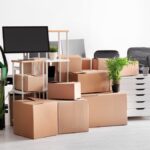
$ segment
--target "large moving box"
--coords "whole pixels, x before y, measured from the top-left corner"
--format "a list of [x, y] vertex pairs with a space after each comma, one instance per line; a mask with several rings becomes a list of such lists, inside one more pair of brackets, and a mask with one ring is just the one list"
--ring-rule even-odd
[[80, 82], [61, 82], [59, 83], [49, 83], [48, 86], [48, 98], [51, 99], [60, 99], [71, 100], [75, 100], [81, 98], [81, 86]]
[[[89, 129], [89, 105], [87, 100], [85, 99], [81, 99], [77, 101], [59, 100], [54, 100], [50, 99], [49, 101], [53, 101], [57, 102], [58, 116], [58, 132], [59, 134], [72, 133], [83, 132], [87, 132]], [[31, 98], [31, 99], [35, 100], [39, 100], [36, 98]]]
[[39, 138], [55, 135], [58, 133], [57, 110], [57, 102], [45, 101], [34, 101], [26, 100], [22, 101], [22, 100], [20, 101], [14, 101], [13, 105], [14, 109], [13, 108], [14, 116], [14, 133], [18, 135], [26, 137], [36, 139], [34, 138]]
[[82, 58], [82, 70], [88, 70], [92, 69], [92, 60], [88, 58]]
[[110, 126], [119, 125], [126, 125], [127, 123], [127, 95], [124, 93], [102, 93], [100, 94], [84, 94], [83, 97], [84, 98], [88, 101], [89, 105], [89, 125], [91, 128], [96, 127]]
[[89, 106], [87, 101], [85, 100], [80, 100], [76, 101], [57, 101], [58, 103], [58, 133], [60, 134], [67, 133], [84, 132], [88, 131], [89, 129]]
[[[25, 75], [23, 75], [23, 91], [27, 92], [30, 91], [36, 91], [36, 92], [44, 90], [42, 89], [45, 88], [45, 84], [46, 80], [45, 81], [45, 76], [41, 76], [43, 75], [39, 76]], [[15, 77], [15, 81], [14, 85], [16, 90], [22, 90], [22, 75], [20, 74], [16, 74]]]
[[[13, 93], [9, 92], [9, 114], [10, 118], [9, 116], [10, 121], [10, 125], [13, 126], [13, 97]], [[21, 94], [17, 94], [15, 93], [14, 97], [15, 99], [14, 100], [21, 100], [22, 99], [22, 95]], [[28, 94], [25, 94], [24, 97], [26, 100], [28, 97], [32, 97], [35, 95], [32, 93]]]
[[105, 71], [92, 70], [88, 70], [86, 71], [78, 72], [74, 73], [70, 73], [70, 81], [76, 81], [81, 83], [81, 93], [88, 93], [105, 92], [109, 92], [110, 90], [110, 81], [108, 75], [109, 74]]

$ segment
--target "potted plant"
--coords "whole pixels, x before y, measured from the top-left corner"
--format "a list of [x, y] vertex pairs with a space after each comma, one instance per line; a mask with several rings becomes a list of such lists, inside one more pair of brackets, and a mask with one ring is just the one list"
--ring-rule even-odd
[[130, 61], [126, 58], [111, 58], [113, 59], [109, 59], [106, 61], [108, 69], [109, 77], [112, 81], [112, 91], [115, 92], [119, 92], [120, 83], [119, 82], [121, 77], [120, 74], [121, 70], [122, 72], [123, 67], [131, 63], [131, 61]]
[[4, 129], [5, 125], [5, 114], [4, 99], [5, 101], [4, 87], [6, 83], [6, 79], [8, 70], [7, 69], [5, 65], [3, 65], [0, 61], [0, 130]]
[[58, 48], [53, 46], [54, 47], [50, 47], [49, 58], [52, 59], [52, 60], [57, 59], [58, 53]]

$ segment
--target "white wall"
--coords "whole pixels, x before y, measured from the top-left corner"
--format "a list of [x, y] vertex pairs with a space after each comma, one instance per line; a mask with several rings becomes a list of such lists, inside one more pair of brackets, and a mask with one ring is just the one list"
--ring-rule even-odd
[[91, 36], [92, 49], [116, 49], [120, 51], [121, 56], [126, 56], [127, 49], [130, 47], [137, 46], [150, 46], [150, 1], [148, 0], [91, 0], [90, 2], [91, 12], [90, 29], [92, 37]]
[[[0, 10], [0, 27], [5, 25], [48, 25], [50, 29], [62, 29], [62, 28], [70, 30], [70, 38], [84, 38], [88, 57], [92, 57], [95, 50], [100, 49], [116, 49], [120, 51], [121, 56], [125, 56], [128, 47], [135, 46], [150, 46], [150, 0], [0, 0], [1, 9]], [[7, 56], [9, 60], [16, 57], [13, 55], [8, 54]], [[1, 29], [0, 32], [0, 45], [2, 42], [1, 35]]]

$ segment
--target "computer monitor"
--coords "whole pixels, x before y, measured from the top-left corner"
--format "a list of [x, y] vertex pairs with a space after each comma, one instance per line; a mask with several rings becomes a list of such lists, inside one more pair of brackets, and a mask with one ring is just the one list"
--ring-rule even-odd
[[3, 28], [2, 26], [3, 34], [3, 40], [4, 52], [7, 53], [27, 53], [44, 52], [48, 52], [49, 50], [49, 44], [48, 31], [48, 27], [46, 26], [4, 26]]
[[[46, 58], [46, 56], [47, 56], [45, 52], [40, 52], [42, 53], [29, 53], [29, 58], [39, 57], [40, 55], [40, 58]], [[49, 43], [51, 47], [57, 47], [58, 49], [58, 41], [50, 41]], [[23, 58], [26, 59], [26, 57]]]

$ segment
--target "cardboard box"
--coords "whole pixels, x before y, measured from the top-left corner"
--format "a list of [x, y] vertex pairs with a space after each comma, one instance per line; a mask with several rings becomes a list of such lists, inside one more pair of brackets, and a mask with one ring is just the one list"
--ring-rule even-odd
[[[82, 70], [82, 60], [81, 56], [77, 55], [69, 55], [69, 72], [78, 72]], [[66, 72], [67, 70], [67, 63], [61, 63], [62, 72]], [[61, 57], [66, 59], [66, 57], [64, 56]], [[57, 68], [58, 70], [59, 72], [59, 68]]]
[[77, 101], [57, 101], [58, 103], [58, 130], [59, 134], [70, 133], [81, 132], [85, 132], [89, 130], [89, 106], [87, 101], [85, 100], [81, 100]]
[[110, 81], [108, 75], [109, 74], [105, 71], [92, 70], [88, 70], [86, 71], [78, 72], [74, 73], [70, 73], [70, 81], [76, 81], [81, 83], [81, 93], [88, 93], [105, 92], [109, 92], [110, 90]]
[[[23, 66], [24, 70], [23, 68], [23, 73], [26, 74], [35, 76], [39, 76], [43, 74], [43, 71], [45, 74], [46, 66], [46, 65], [44, 61], [46, 59], [41, 58], [39, 59], [34, 59], [34, 62], [33, 59], [31, 63], [29, 59], [29, 62], [24, 63]], [[22, 70], [22, 66], [20, 62], [20, 73]], [[44, 70], [43, 68], [44, 66]]]
[[13, 105], [14, 109], [13, 111], [14, 113], [14, 128], [13, 126], [14, 132], [15, 134], [26, 137], [35, 139], [36, 138], [49, 137], [47, 136], [57, 135], [58, 131], [57, 112], [57, 102], [45, 101], [38, 101], [22, 100], [20, 101], [14, 101]]
[[124, 66], [123, 70], [121, 72], [121, 76], [134, 76], [139, 74], [139, 65], [138, 61], [136, 61], [132, 64], [130, 64], [126, 66]]
[[110, 126], [119, 125], [126, 125], [127, 123], [127, 95], [124, 93], [103, 93], [99, 94], [84, 94], [83, 97], [84, 98], [89, 102], [89, 125], [91, 128], [96, 127]]
[[[43, 80], [43, 76], [36, 76], [28, 75], [24, 75], [23, 78], [23, 91], [27, 92], [30, 91], [35, 91], [39, 92], [43, 90], [43, 85], [45, 89], [45, 84], [46, 80], [45, 79], [45, 75]], [[22, 79], [22, 75], [20, 74], [16, 74], [14, 78], [15, 78], [15, 82], [14, 85], [16, 90], [22, 90], [22, 81], [21, 83]]]
[[88, 70], [92, 69], [91, 65], [92, 67], [92, 63], [91, 59], [87, 58], [82, 58], [82, 70]]
[[[87, 100], [82, 98], [83, 99], [81, 99], [77, 101], [59, 100], [54, 100], [50, 99], [49, 101], [53, 101], [57, 102], [58, 116], [58, 132], [59, 134], [72, 133], [83, 132], [87, 132], [89, 129], [89, 105]], [[36, 98], [31, 98], [31, 99], [35, 100], [39, 100]]]
[[[124, 66], [122, 71], [121, 72], [121, 76], [132, 76], [140, 74], [139, 73], [139, 65], [138, 61], [136, 61], [132, 64], [130, 64], [126, 66]], [[109, 60], [106, 58], [100, 58], [96, 59], [93, 59], [92, 62], [92, 69], [101, 70], [108, 70], [107, 67], [106, 60]]]
[[99, 70], [107, 70], [107, 67], [106, 60], [109, 60], [106, 58], [98, 58], [96, 59], [92, 59], [92, 69]]
[[[13, 93], [9, 92], [9, 114], [10, 118], [9, 116], [10, 121], [10, 125], [13, 126]], [[15, 94], [15, 100], [19, 100], [22, 99], [22, 95], [20, 94]], [[35, 95], [32, 93], [28, 94], [25, 94], [24, 97], [26, 100], [28, 97], [32, 97]]]
[[80, 82], [60, 82], [62, 83], [58, 82], [60, 83], [49, 83], [48, 86], [48, 98], [51, 99], [61, 99], [72, 100], [76, 100], [80, 98], [81, 98], [81, 86]]

